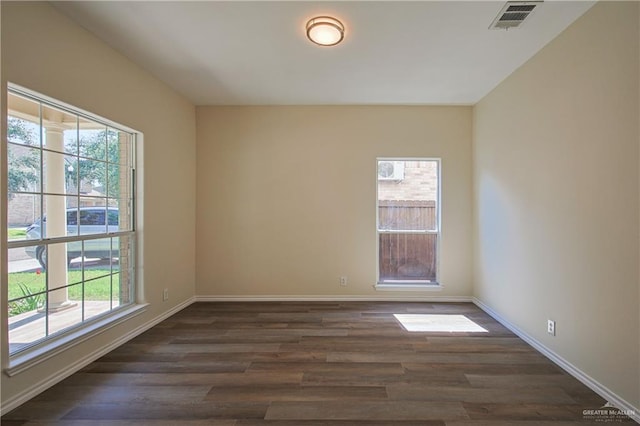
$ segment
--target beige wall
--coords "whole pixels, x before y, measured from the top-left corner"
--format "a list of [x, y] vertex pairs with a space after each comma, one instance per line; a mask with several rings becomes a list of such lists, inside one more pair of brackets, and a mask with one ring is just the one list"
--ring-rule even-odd
[[[2, 94], [8, 81], [26, 87], [136, 129], [144, 133], [142, 174], [144, 182], [143, 195], [144, 200], [141, 227], [143, 247], [144, 297], [150, 304], [146, 313], [110, 330], [12, 378], [1, 375], [2, 402], [5, 402], [93, 351], [117, 339], [128, 331], [160, 315], [194, 295], [195, 263], [195, 108], [186, 100], [46, 4], [25, 2], [21, 4], [2, 2]], [[7, 330], [3, 328], [1, 343], [4, 362], [7, 354]], [[162, 288], [169, 288], [170, 300], [162, 303]], [[7, 324], [6, 309], [1, 309], [2, 324]], [[2, 293], [2, 306], [6, 306], [6, 289]], [[6, 104], [1, 115], [6, 116]]]
[[[359, 297], [467, 296], [471, 295], [471, 107], [375, 107], [301, 106], [295, 107], [197, 107], [197, 294], [207, 296], [318, 296]], [[373, 289], [376, 279], [376, 246], [375, 215], [376, 157], [406, 157], [442, 157], [442, 237], [441, 280], [445, 288], [440, 292], [418, 293], [382, 293]], [[349, 277], [348, 287], [340, 287], [338, 278], [343, 275]]]
[[[639, 19], [638, 2], [598, 4], [484, 98], [474, 109], [474, 177], [476, 249], [474, 279], [476, 296], [509, 321], [636, 407], [640, 407], [639, 324], [639, 141]], [[557, 337], [546, 334], [547, 318], [557, 320]]]

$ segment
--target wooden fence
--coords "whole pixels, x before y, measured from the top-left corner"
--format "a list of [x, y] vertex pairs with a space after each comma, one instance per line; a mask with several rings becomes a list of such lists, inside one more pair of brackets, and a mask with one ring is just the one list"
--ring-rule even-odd
[[434, 201], [379, 201], [379, 229], [386, 231], [379, 234], [379, 256], [380, 280], [423, 280], [436, 281], [437, 234], [413, 233], [407, 231], [437, 230], [437, 209]]

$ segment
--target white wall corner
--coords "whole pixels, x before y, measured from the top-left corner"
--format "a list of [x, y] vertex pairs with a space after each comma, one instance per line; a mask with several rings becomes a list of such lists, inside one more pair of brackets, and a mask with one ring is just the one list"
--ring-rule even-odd
[[472, 298], [473, 303], [494, 319], [507, 328], [569, 374], [588, 387], [607, 401], [612, 405], [626, 413], [631, 413], [630, 417], [640, 424], [640, 408], [634, 406], [599, 382], [550, 349], [492, 309], [491, 307], [475, 297]]

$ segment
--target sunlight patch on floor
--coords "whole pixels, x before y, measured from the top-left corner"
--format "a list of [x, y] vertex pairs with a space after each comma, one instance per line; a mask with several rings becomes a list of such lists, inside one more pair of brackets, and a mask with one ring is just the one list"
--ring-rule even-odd
[[486, 334], [487, 330], [469, 319], [465, 315], [411, 314], [394, 314], [394, 316], [408, 332], [482, 332]]

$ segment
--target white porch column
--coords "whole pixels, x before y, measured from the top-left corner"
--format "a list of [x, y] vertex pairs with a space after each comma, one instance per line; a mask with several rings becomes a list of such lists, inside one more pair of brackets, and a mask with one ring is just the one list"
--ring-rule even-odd
[[[48, 245], [47, 257], [48, 261], [47, 273], [50, 290], [66, 285], [68, 281], [67, 276], [67, 252], [65, 244]], [[67, 232], [66, 217], [66, 198], [62, 196], [45, 195], [46, 209], [46, 236], [66, 236]], [[65, 170], [64, 155], [43, 151], [46, 174], [45, 189], [46, 193], [65, 194]], [[49, 312], [55, 312], [77, 305], [68, 301], [68, 292], [66, 287], [61, 289], [49, 292], [48, 305]], [[47, 124], [45, 128], [46, 136], [46, 147], [64, 153], [63, 127]]]

